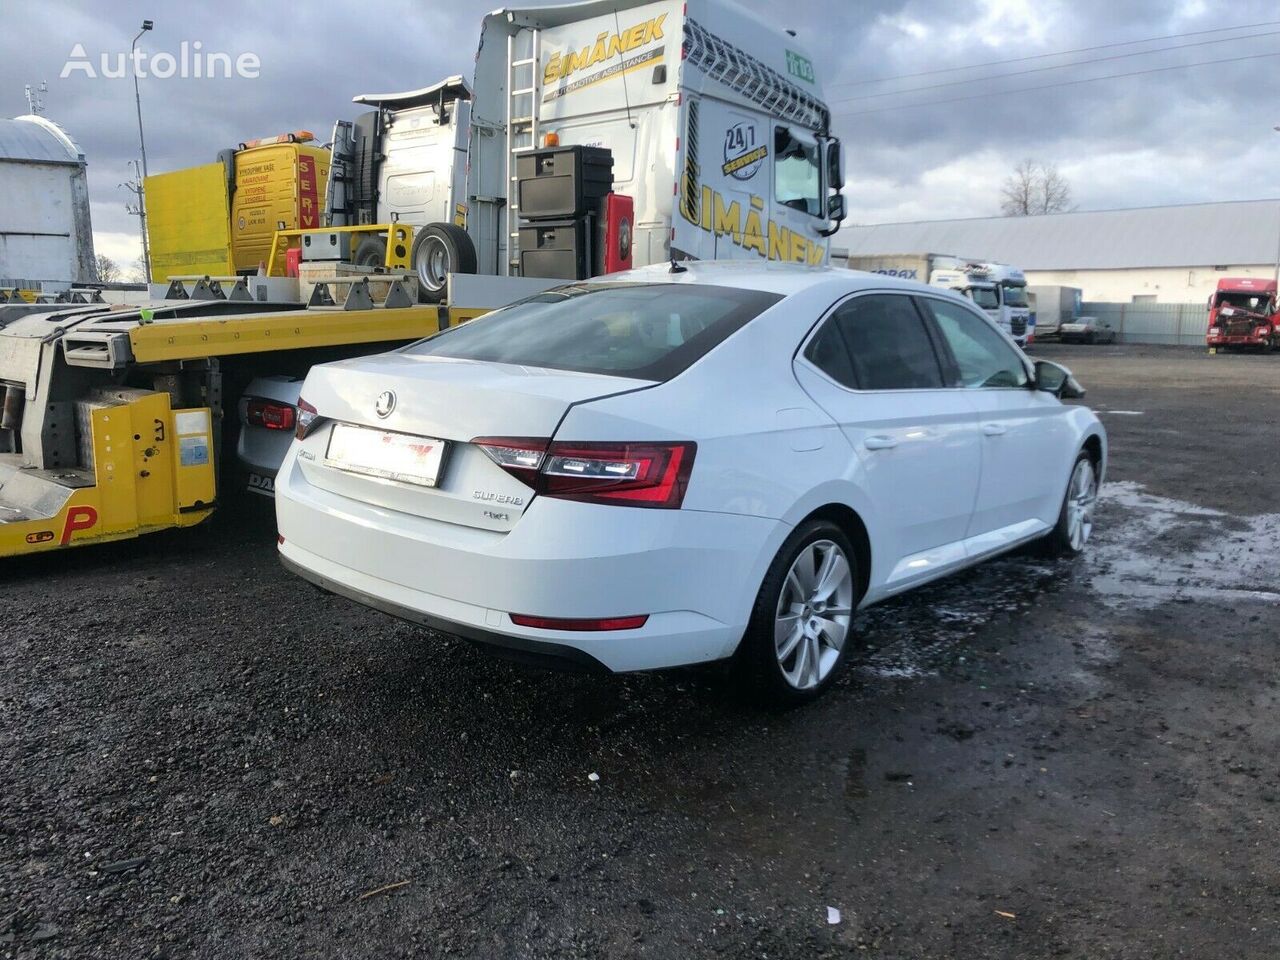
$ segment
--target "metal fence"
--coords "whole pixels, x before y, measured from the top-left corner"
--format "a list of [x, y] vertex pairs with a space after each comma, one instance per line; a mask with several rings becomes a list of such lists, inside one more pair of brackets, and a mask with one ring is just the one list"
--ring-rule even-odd
[[1204, 302], [1167, 304], [1143, 303], [1084, 302], [1081, 306], [1081, 316], [1094, 316], [1100, 320], [1110, 320], [1112, 328], [1117, 330], [1117, 342], [1199, 346], [1204, 346], [1207, 324], [1207, 307]]

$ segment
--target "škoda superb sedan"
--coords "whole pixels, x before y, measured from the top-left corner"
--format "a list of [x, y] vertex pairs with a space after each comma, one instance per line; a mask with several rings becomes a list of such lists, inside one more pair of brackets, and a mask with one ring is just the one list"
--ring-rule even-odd
[[1035, 540], [1060, 553], [1078, 553], [1088, 540], [1107, 453], [1104, 429], [1090, 409], [1061, 402], [1084, 394], [1067, 370], [1050, 362], [1033, 363], [975, 307], [950, 292], [868, 273], [736, 263], [693, 263], [682, 269], [660, 266], [564, 286], [387, 354], [317, 366], [305, 380], [299, 430], [276, 482], [280, 553], [286, 566], [316, 584], [380, 610], [528, 657], [559, 658], [617, 672], [733, 659], [764, 697], [785, 702], [809, 700], [828, 688], [853, 644], [855, 610]]

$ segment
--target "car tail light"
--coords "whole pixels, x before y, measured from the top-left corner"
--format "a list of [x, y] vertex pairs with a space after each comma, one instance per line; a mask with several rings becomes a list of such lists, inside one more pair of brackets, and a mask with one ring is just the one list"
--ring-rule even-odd
[[680, 508], [688, 484], [697, 445], [690, 442], [667, 443], [551, 442], [537, 438], [485, 437], [473, 441], [500, 467], [541, 494], [552, 497], [587, 502], [673, 509]]
[[262, 398], [251, 398], [247, 400], [246, 418], [247, 424], [271, 430], [294, 430], [296, 423], [296, 411], [292, 405]]
[[536, 485], [536, 475], [541, 465], [549, 443], [547, 439], [521, 437], [484, 437], [475, 439], [471, 442], [479, 447], [490, 459], [508, 473], [532, 487]]
[[295, 433], [296, 438], [300, 440], [305, 439], [322, 421], [316, 408], [300, 397], [297, 406], [296, 428]]
[[541, 629], [575, 631], [606, 631], [638, 629], [647, 622], [648, 615], [642, 615], [604, 618], [572, 619], [539, 617], [517, 614], [510, 614], [511, 621], [517, 625]]

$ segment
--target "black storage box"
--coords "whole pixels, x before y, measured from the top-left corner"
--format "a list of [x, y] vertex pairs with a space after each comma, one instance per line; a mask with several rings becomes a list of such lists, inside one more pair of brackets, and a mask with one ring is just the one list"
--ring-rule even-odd
[[586, 279], [591, 275], [589, 258], [587, 220], [579, 218], [574, 220], [542, 221], [522, 224], [519, 229], [520, 276], [570, 280]]
[[609, 149], [576, 145], [535, 150], [516, 155], [517, 201], [520, 217], [524, 219], [559, 219], [582, 216], [598, 210], [600, 202], [613, 188], [613, 158]]

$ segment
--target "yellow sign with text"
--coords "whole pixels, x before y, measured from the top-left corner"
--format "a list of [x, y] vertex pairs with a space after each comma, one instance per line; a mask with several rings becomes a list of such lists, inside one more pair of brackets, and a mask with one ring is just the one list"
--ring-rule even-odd
[[746, 208], [737, 200], [729, 201], [718, 191], [707, 185], [702, 186], [697, 209], [690, 209], [686, 185], [682, 183], [680, 213], [686, 221], [716, 236], [728, 236], [735, 245], [746, 251], [751, 251], [768, 260], [808, 264], [814, 266], [827, 262], [827, 245], [815, 241], [765, 216], [763, 198], [752, 195]]
[[598, 35], [594, 44], [583, 47], [581, 51], [573, 50], [553, 53], [544, 71], [543, 83], [549, 85], [565, 80], [574, 73], [615, 57], [621, 57], [633, 50], [663, 38], [663, 23], [666, 17], [665, 13], [659, 16], [637, 24], [613, 34], [604, 31]]

